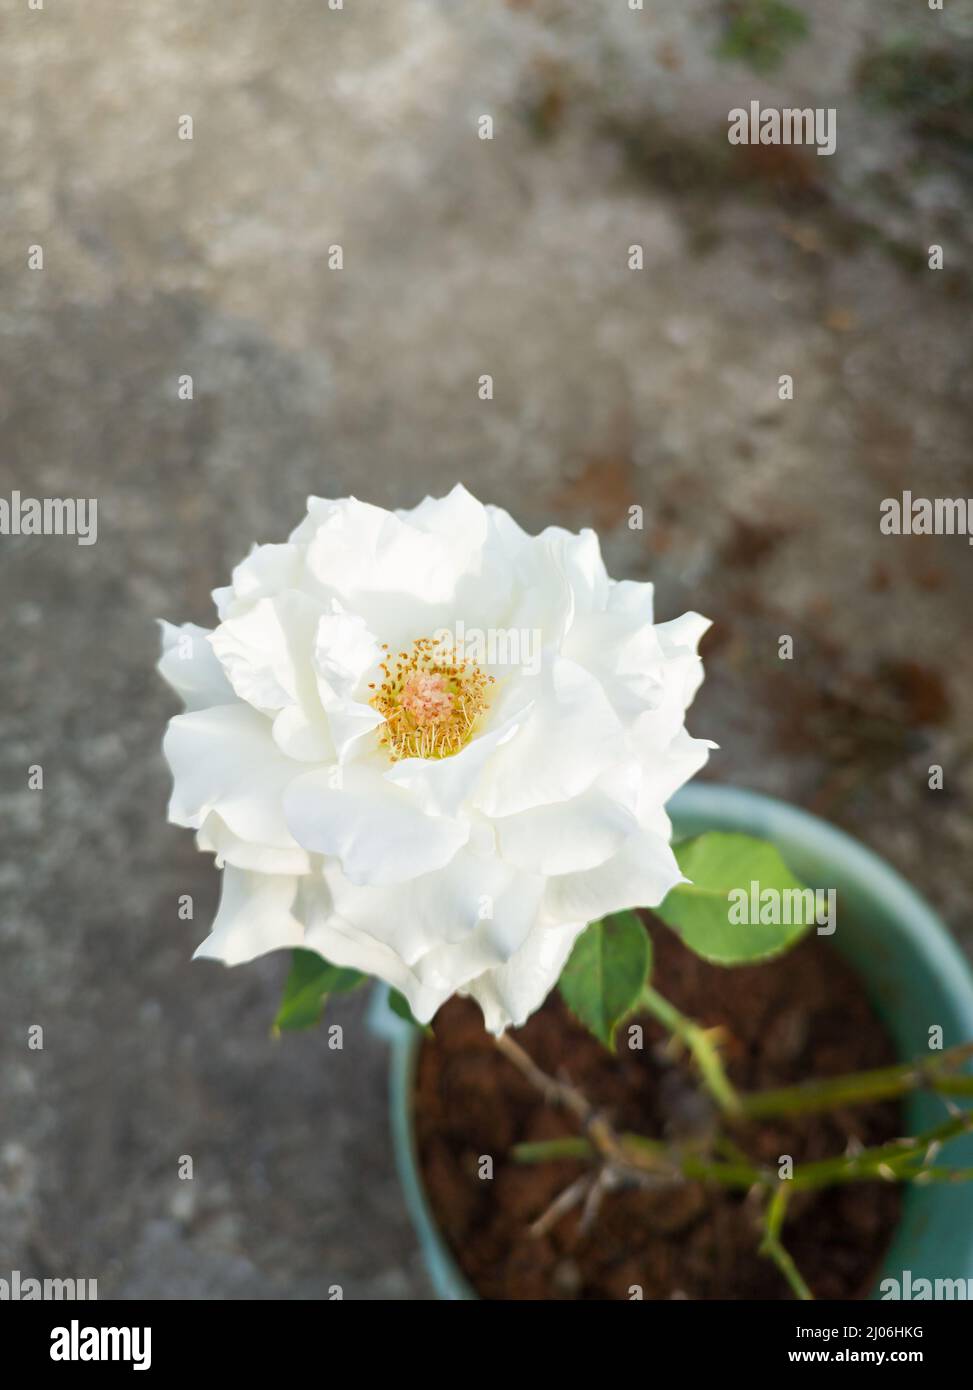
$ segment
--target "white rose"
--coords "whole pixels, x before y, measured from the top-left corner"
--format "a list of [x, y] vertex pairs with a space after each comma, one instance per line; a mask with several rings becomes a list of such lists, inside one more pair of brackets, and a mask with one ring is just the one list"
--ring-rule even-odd
[[285, 544], [257, 545], [214, 597], [220, 620], [214, 631], [164, 624], [161, 672], [187, 705], [170, 723], [163, 745], [174, 779], [169, 819], [196, 829], [199, 848], [215, 853], [223, 872], [222, 897], [213, 929], [196, 953], [235, 965], [275, 949], [303, 946], [335, 964], [375, 975], [400, 991], [423, 1023], [455, 992], [476, 998], [493, 1033], [523, 1022], [553, 988], [579, 933], [593, 919], [622, 908], [657, 905], [682, 878], [671, 850], [665, 802], [706, 760], [711, 743], [688, 736], [683, 716], [703, 676], [696, 644], [709, 623], [695, 613], [653, 626], [652, 585], [608, 578], [595, 534], [552, 527], [532, 538], [500, 508], [483, 506], [459, 485], [449, 495], [397, 513], [350, 499], [309, 499], [307, 515]]

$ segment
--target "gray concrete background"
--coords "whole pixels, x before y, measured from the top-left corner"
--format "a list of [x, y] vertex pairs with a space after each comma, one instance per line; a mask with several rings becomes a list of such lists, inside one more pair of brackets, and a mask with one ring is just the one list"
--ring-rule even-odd
[[[383, 1047], [364, 1032], [360, 999], [337, 1005], [346, 1050], [332, 1054], [317, 1035], [268, 1040], [284, 960], [231, 970], [189, 960], [216, 904], [216, 872], [163, 817], [168, 783], [157, 745], [174, 704], [153, 674], [156, 617], [210, 623], [209, 594], [253, 541], [283, 538], [311, 492], [406, 505], [459, 479], [530, 526], [595, 524], [613, 574], [655, 579], [662, 617], [692, 606], [717, 619], [692, 729], [722, 743], [706, 775], [782, 794], [845, 825], [903, 869], [969, 942], [973, 786], [970, 549], [963, 538], [882, 538], [878, 502], [906, 487], [925, 496], [971, 496], [969, 335], [973, 217], [970, 172], [971, 7], [949, 0], [942, 15], [913, 0], [822, 0], [802, 6], [812, 33], [770, 74], [716, 55], [728, 8], [718, 0], [628, 10], [623, 0], [347, 0], [339, 13], [322, 0], [44, 0], [2, 0], [0, 494], [98, 496], [99, 543], [84, 549], [66, 537], [0, 538], [0, 1271], [97, 1277], [102, 1297], [310, 1298], [340, 1282], [349, 1298], [416, 1298], [429, 1294], [395, 1180], [386, 1125]], [[838, 153], [729, 148], [726, 112], [750, 101], [837, 107]], [[479, 373], [495, 375], [495, 401], [476, 399]], [[195, 401], [175, 399], [179, 374], [195, 376]], [[194, 895], [196, 922], [176, 920], [181, 893]], [[795, 401], [777, 400], [780, 373], [795, 375]], [[925, 268], [930, 243], [944, 245], [946, 269]], [[944, 765], [945, 790], [927, 791], [929, 764]], [[176, 1179], [180, 1154], [195, 1158], [194, 1183]], [[794, 662], [777, 660], [780, 634], [796, 638]], [[633, 242], [645, 245], [645, 270], [625, 268]], [[494, 115], [494, 141], [475, 138], [480, 114]], [[44, 765], [44, 791], [25, 789], [32, 763]], [[26, 269], [29, 245], [44, 246], [44, 271]], [[176, 139], [181, 114], [195, 118], [193, 142]], [[27, 1050], [27, 1027], [40, 1023], [45, 1049]], [[644, 532], [625, 526], [634, 503], [645, 507]], [[326, 268], [331, 244], [343, 245], [345, 269]]]

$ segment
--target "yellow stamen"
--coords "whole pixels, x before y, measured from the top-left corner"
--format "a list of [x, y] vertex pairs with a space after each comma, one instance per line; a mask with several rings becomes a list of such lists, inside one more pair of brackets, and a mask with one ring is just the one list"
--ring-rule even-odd
[[393, 667], [388, 656], [380, 663], [383, 679], [369, 702], [385, 717], [386, 722], [379, 731], [380, 743], [387, 748], [392, 762], [408, 757], [441, 758], [457, 753], [471, 738], [477, 721], [488, 705], [488, 688], [496, 678], [484, 674], [475, 662], [457, 659], [451, 648], [429, 637], [415, 640], [411, 653], [399, 652]]

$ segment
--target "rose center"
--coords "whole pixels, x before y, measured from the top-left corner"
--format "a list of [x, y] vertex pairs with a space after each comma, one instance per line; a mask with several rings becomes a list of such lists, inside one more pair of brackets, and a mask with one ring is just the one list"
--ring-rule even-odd
[[379, 732], [380, 743], [387, 748], [392, 762], [406, 757], [441, 758], [458, 752], [472, 738], [478, 719], [488, 705], [488, 688], [495, 678], [484, 674], [475, 662], [457, 659], [451, 647], [431, 638], [420, 638], [414, 642], [411, 652], [399, 652], [394, 659], [388, 654], [380, 664], [382, 683], [372, 683], [370, 702], [386, 719]]

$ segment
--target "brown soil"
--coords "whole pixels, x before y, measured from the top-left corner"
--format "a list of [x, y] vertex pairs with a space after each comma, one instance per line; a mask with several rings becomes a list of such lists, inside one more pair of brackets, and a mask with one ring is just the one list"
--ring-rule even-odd
[[[492, 1044], [476, 1006], [454, 999], [434, 1019], [435, 1039], [424, 1042], [418, 1064], [416, 1120], [421, 1169], [434, 1214], [465, 1274], [484, 1299], [628, 1299], [632, 1285], [640, 1285], [645, 1298], [779, 1299], [793, 1296], [776, 1268], [758, 1253], [757, 1210], [744, 1194], [691, 1185], [662, 1192], [620, 1191], [607, 1196], [591, 1231], [580, 1234], [578, 1210], [569, 1213], [543, 1238], [529, 1235], [528, 1227], [584, 1169], [578, 1162], [519, 1165], [507, 1157], [512, 1144], [577, 1133], [569, 1118], [549, 1107]], [[860, 983], [831, 947], [815, 936], [775, 962], [727, 971], [696, 959], [668, 929], [652, 923], [655, 988], [697, 1021], [726, 1029], [725, 1055], [731, 1079], [742, 1089], [765, 1088], [894, 1062], [893, 1046], [865, 998]], [[712, 1123], [712, 1113], [683, 1057], [674, 1059], [659, 1025], [644, 1018], [644, 1049], [630, 1051], [622, 1028], [614, 1059], [574, 1020], [555, 993], [515, 1036], [541, 1066], [574, 1082], [622, 1128], [677, 1140]], [[899, 1216], [900, 1194], [895, 1184], [865, 1183], [794, 1196], [785, 1229], [786, 1245], [817, 1298], [865, 1298]], [[751, 1158], [773, 1165], [786, 1153], [797, 1162], [840, 1154], [851, 1140], [874, 1145], [901, 1134], [898, 1104], [887, 1103], [794, 1119], [750, 1124], [735, 1137]], [[477, 1176], [481, 1155], [493, 1157], [493, 1181]]]

